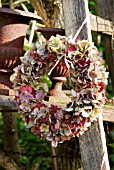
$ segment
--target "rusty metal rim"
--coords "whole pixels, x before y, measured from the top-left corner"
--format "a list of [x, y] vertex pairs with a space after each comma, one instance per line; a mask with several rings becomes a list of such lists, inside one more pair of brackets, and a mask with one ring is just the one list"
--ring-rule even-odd
[[39, 28], [35, 31], [48, 32], [56, 32], [54, 33], [58, 32], [63, 33], [61, 34], [65, 35], [65, 29], [60, 28], [46, 27], [42, 27], [44, 28]]
[[3, 8], [0, 7], [0, 13], [7, 13], [15, 15], [19, 15], [20, 17], [20, 15], [28, 18], [39, 20], [41, 20], [41, 17], [33, 13], [19, 10], [15, 9]]
[[0, 72], [7, 73], [12, 73], [15, 72], [11, 69], [0, 69]]

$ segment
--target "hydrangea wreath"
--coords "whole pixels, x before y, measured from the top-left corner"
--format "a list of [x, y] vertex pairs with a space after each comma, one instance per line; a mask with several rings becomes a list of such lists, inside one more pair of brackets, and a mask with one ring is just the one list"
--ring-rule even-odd
[[[21, 61], [21, 65], [14, 69], [15, 73], [14, 84], [13, 86], [15, 91], [15, 99], [18, 104], [18, 112], [22, 115], [22, 119], [25, 123], [26, 127], [31, 129], [31, 133], [32, 132], [39, 138], [45, 138], [49, 141], [52, 141], [52, 146], [57, 146], [57, 143], [61, 143], [73, 137], [78, 136], [82, 134], [86, 131], [93, 121], [97, 118], [99, 113], [101, 113], [104, 105], [105, 97], [105, 89], [107, 84], [107, 80], [108, 74], [102, 63], [102, 59], [98, 55], [98, 51], [94, 44], [90, 44], [87, 40], [74, 40], [71, 36], [67, 38], [64, 36], [57, 35], [51, 37], [45, 44], [27, 52], [23, 57], [20, 57]], [[60, 63], [60, 65], [64, 59], [66, 66], [70, 71], [70, 75], [73, 89], [71, 90], [72, 100], [64, 109], [59, 106], [53, 104], [50, 106], [46, 106], [44, 99], [49, 90], [49, 82], [45, 82], [45, 77], [47, 77], [56, 65]]]

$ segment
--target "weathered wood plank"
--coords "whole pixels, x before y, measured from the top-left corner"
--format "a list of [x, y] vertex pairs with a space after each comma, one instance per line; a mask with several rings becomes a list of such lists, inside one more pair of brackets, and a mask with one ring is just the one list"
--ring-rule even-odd
[[[83, 167], [84, 170], [109, 170], [109, 163], [107, 153], [106, 143], [105, 139], [105, 135], [102, 121], [99, 116], [98, 122], [94, 122], [89, 130], [83, 135], [79, 138], [79, 140], [81, 155]], [[66, 35], [68, 36], [72, 34], [75, 34], [83, 22], [86, 17], [87, 19], [87, 23], [83, 29], [82, 28], [81, 33], [79, 37], [82, 39], [89, 39], [90, 42], [91, 40], [90, 33], [91, 35], [89, 19], [88, 13], [89, 13], [88, 7], [87, 0], [76, 0], [78, 1], [73, 0], [69, 1], [70, 0], [63, 0], [63, 6], [65, 23], [65, 27]], [[65, 153], [68, 154], [69, 154], [69, 152]], [[76, 158], [74, 154], [75, 160]], [[68, 169], [71, 170], [72, 168]], [[69, 161], [68, 158], [67, 161]]]
[[18, 165], [17, 161], [14, 161], [14, 159], [10, 159], [12, 158], [8, 156], [7, 153], [6, 153], [2, 151], [0, 151], [0, 165], [2, 166], [1, 169], [2, 167], [6, 170], [18, 170], [16, 169], [20, 170], [24, 170], [25, 169], [24, 166], [22, 166]]
[[[6, 111], [11, 112], [9, 111], [13, 112], [17, 112], [17, 106], [15, 101], [14, 101], [13, 97], [3, 96], [1, 97], [0, 98], [0, 111], [3, 112], [1, 111]], [[103, 109], [103, 121], [114, 122], [114, 106], [106, 105], [105, 105]], [[56, 104], [58, 104], [62, 107], [66, 107], [64, 106], [68, 103], [64, 104], [61, 104], [56, 102]], [[68, 94], [68, 91], [67, 92]]]
[[114, 10], [113, 5], [114, 1], [112, 0], [95, 0], [97, 9], [97, 12], [100, 17], [110, 20], [113, 20], [113, 14]]
[[86, 131], [81, 137], [80, 135], [79, 142], [81, 151], [81, 155], [83, 163], [83, 169], [86, 170], [110, 170], [109, 165], [109, 164], [107, 156], [107, 152], [106, 143], [105, 135], [103, 125], [102, 116], [100, 113], [99, 118], [97, 121], [93, 122], [88, 131]]
[[6, 154], [8, 155], [19, 163], [20, 162], [20, 158], [21, 158], [19, 154], [14, 154], [10, 153], [10, 151], [20, 153], [20, 149], [18, 141], [18, 136], [16, 126], [16, 114], [14, 112], [14, 108], [16, 112], [17, 110], [16, 104], [15, 102], [13, 98], [13, 97], [4, 96], [0, 96], [0, 111], [2, 111], [3, 121], [4, 122], [3, 125], [3, 142], [4, 150], [9, 153]]
[[7, 111], [10, 112], [8, 111], [14, 112], [12, 111], [17, 111], [17, 107], [16, 102], [15, 102], [13, 97], [5, 96], [0, 96], [0, 111]]
[[[110, 39], [114, 37], [112, 36], [109, 36], [104, 34], [102, 38], [103, 38], [104, 45], [104, 49], [106, 57], [107, 63], [108, 63], [108, 67], [112, 83], [112, 95], [114, 95], [114, 65], [113, 67], [114, 63], [114, 52], [113, 48], [112, 44], [113, 46], [113, 41]], [[97, 11], [98, 15], [103, 18], [107, 20], [113, 21], [112, 22], [112, 29], [113, 29], [114, 23], [114, 1], [112, 0], [94, 0], [96, 1]], [[112, 35], [113, 35], [113, 30], [112, 31]]]
[[18, 153], [22, 153], [21, 152], [19, 144], [17, 129], [16, 124], [16, 114], [14, 112], [10, 112], [10, 115], [9, 112], [5, 111], [2, 113], [3, 121], [3, 147], [9, 157], [10, 157], [14, 160], [19, 164], [21, 165], [20, 163], [21, 159], [21, 155]]
[[90, 14], [90, 18], [91, 30], [94, 32], [98, 32], [103, 34], [112, 35], [113, 25], [111, 21], [109, 20], [104, 19], [98, 16], [96, 16], [92, 14]]
[[114, 122], [114, 106], [105, 105], [103, 109], [103, 121]]

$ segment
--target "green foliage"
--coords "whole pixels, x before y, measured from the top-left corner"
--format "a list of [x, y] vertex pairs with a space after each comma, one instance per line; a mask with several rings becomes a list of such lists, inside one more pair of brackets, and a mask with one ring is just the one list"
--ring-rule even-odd
[[[25, 5], [29, 12], [34, 12], [34, 9], [30, 3], [30, 1], [28, 0], [27, 1], [23, 2], [25, 1], [21, 2]], [[11, 1], [7, 0], [1, 0], [2, 6], [2, 7], [9, 8], [10, 7], [9, 2]], [[18, 5], [14, 6], [16, 8], [14, 9], [23, 10], [22, 6], [20, 5], [22, 4], [17, 3], [19, 4], [15, 3]], [[13, 3], [17, 2], [15, 1], [17, 0], [13, 0]]]
[[45, 75], [43, 79], [46, 84], [47, 82], [48, 87], [51, 88], [52, 87], [52, 83], [49, 77], [50, 76]]
[[[21, 148], [22, 158], [22, 163], [24, 166], [25, 164], [26, 170], [31, 170], [31, 168], [34, 164], [38, 163], [39, 165], [39, 169], [42, 170], [51, 170], [52, 168], [52, 161], [50, 157], [51, 157], [51, 147], [49, 142], [39, 139], [32, 133], [28, 130], [30, 129], [25, 128], [24, 122], [23, 122], [18, 114], [17, 115], [17, 129], [19, 137], [19, 143]], [[3, 124], [2, 115], [0, 111], [0, 137], [1, 135], [0, 142], [0, 148], [3, 148], [3, 143], [2, 139], [3, 133]], [[0, 170], [2, 170], [2, 167], [0, 167]]]
[[94, 14], [95, 16], [97, 12], [96, 11], [96, 4], [94, 0], [90, 0], [88, 1], [89, 9], [90, 13]]
[[24, 122], [21, 119], [19, 115], [17, 115], [17, 125], [19, 137], [19, 143], [21, 148], [22, 156], [22, 163], [26, 166], [27, 170], [30, 170], [33, 165], [37, 163], [39, 164], [39, 169], [42, 170], [50, 170], [52, 168], [52, 164], [50, 156], [51, 156], [51, 154], [50, 143], [46, 141], [39, 139], [32, 133], [31, 133], [29, 129], [25, 128]]
[[26, 51], [30, 50], [31, 48], [31, 46], [26, 38], [25, 37], [23, 49]]

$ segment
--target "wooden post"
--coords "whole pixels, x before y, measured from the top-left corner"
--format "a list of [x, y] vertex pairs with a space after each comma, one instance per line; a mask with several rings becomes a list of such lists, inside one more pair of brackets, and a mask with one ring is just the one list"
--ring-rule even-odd
[[1, 0], [0, 1], [0, 7], [2, 7], [2, 3]]
[[[19, 145], [17, 129], [16, 115], [17, 109], [16, 103], [14, 101], [10, 95], [10, 97], [8, 96], [0, 96], [0, 112], [2, 112], [3, 120], [3, 151], [5, 151], [4, 153], [9, 157], [9, 161], [8, 161], [9, 163], [10, 159], [14, 160], [16, 163], [18, 167], [19, 165], [18, 169], [24, 169], [22, 165], [21, 164], [21, 150]], [[5, 158], [5, 155], [4, 156]]]
[[104, 130], [102, 118], [102, 115], [100, 114], [97, 122], [93, 122], [91, 126], [87, 132], [79, 138], [80, 147], [81, 151], [81, 155], [83, 164], [83, 169], [86, 170], [110, 170], [108, 158], [106, 144], [106, 142]]
[[21, 165], [20, 162], [21, 162], [20, 158], [21, 160], [21, 152], [20, 147], [18, 141], [18, 135], [16, 125], [16, 113], [14, 112], [3, 111], [2, 113], [4, 114], [2, 114], [3, 118], [3, 144], [4, 150], [8, 156], [12, 158], [14, 160], [19, 164]]
[[[109, 68], [109, 71], [112, 82], [112, 92], [114, 96], [114, 53], [113, 48], [111, 44], [112, 37], [108, 35], [103, 35], [103, 39], [104, 43], [105, 53]], [[113, 23], [114, 21], [114, 1], [110, 0], [95, 0], [96, 2], [98, 15], [101, 17], [103, 17], [105, 19], [112, 20]]]
[[18, 136], [17, 129], [16, 114], [17, 110], [17, 106], [14, 100], [11, 96], [1, 96], [0, 94], [0, 112], [2, 112], [3, 122], [3, 148], [1, 148], [0, 157], [0, 165], [5, 168], [3, 169], [10, 170], [23, 170], [26, 168], [22, 165], [21, 158], [21, 149], [20, 149]]
[[[80, 149], [81, 151], [81, 155], [83, 167], [84, 170], [109, 170], [109, 164], [108, 160], [107, 151], [106, 145], [105, 136], [102, 119], [101, 120], [101, 116], [100, 116], [97, 122], [92, 123], [92, 125], [88, 131], [83, 135], [79, 138]], [[81, 34], [78, 36], [82, 39], [89, 39], [91, 42], [91, 34], [89, 20], [89, 16], [88, 5], [87, 0], [63, 0], [62, 3], [63, 3], [63, 7], [65, 23], [65, 28], [66, 34], [67, 36], [71, 34], [74, 35], [77, 31], [83, 22], [85, 18], [87, 18], [87, 22], [81, 31]], [[69, 164], [72, 165], [68, 168], [65, 167], [65, 169], [72, 170], [76, 170], [76, 167], [72, 168], [74, 163], [77, 158], [76, 159], [75, 154], [73, 157], [73, 161]], [[66, 148], [63, 147], [62, 154], [64, 151], [66, 156], [67, 155], [70, 153], [65, 151]], [[67, 162], [69, 161], [67, 158]], [[75, 158], [75, 160], [74, 161], [74, 156]]]

